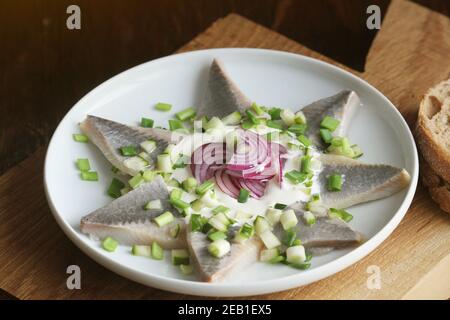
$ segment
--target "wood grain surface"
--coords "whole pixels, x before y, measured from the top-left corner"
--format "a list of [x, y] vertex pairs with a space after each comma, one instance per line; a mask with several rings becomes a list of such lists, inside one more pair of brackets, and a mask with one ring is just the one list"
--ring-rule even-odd
[[[55, 223], [45, 199], [42, 183], [42, 171], [45, 149], [41, 148], [34, 155], [10, 170], [0, 178], [0, 288], [20, 299], [175, 299], [194, 298], [145, 287], [132, 282], [108, 271], [84, 255], [65, 236]], [[264, 299], [393, 299], [423, 297], [418, 294], [431, 290], [432, 294], [424, 297], [450, 298], [450, 285], [440, 273], [449, 271], [450, 240], [450, 217], [442, 213], [420, 185], [411, 207], [402, 223], [385, 242], [366, 258], [333, 276], [303, 287], [283, 292], [253, 297]], [[398, 0], [392, 3], [367, 57], [366, 72], [350, 71], [366, 79], [386, 94], [402, 113], [410, 125], [414, 122], [420, 95], [431, 85], [450, 75], [450, 65], [446, 63], [450, 49], [450, 20], [446, 17], [412, 3]], [[180, 50], [184, 51], [215, 47], [256, 47], [278, 49], [308, 55], [333, 63], [331, 60], [287, 38], [237, 15], [230, 15], [216, 22]], [[82, 272], [82, 290], [68, 290], [66, 286], [66, 267], [72, 264], [80, 265]], [[372, 265], [380, 266], [382, 283], [380, 290], [368, 290], [366, 283], [368, 277], [367, 268]]]

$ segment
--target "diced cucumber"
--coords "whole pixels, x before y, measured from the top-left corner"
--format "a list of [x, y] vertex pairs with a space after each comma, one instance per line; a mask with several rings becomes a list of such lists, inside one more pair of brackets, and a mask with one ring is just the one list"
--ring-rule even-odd
[[267, 230], [265, 231], [259, 235], [260, 238], [266, 247], [268, 249], [272, 249], [277, 247], [281, 245], [281, 243], [279, 239], [269, 230]]
[[152, 243], [151, 250], [151, 255], [153, 259], [158, 260], [163, 260], [164, 258], [164, 251], [162, 247], [155, 241]]
[[294, 210], [290, 209], [289, 210], [285, 210], [280, 217], [280, 221], [282, 225], [284, 230], [287, 230], [292, 228], [296, 226], [298, 222], [298, 220]]
[[189, 265], [190, 262], [189, 255], [188, 251], [184, 249], [173, 249], [172, 251], [171, 249], [172, 264], [175, 265]]
[[132, 254], [137, 256], [150, 257], [151, 257], [151, 246], [141, 245], [133, 245], [132, 250]]

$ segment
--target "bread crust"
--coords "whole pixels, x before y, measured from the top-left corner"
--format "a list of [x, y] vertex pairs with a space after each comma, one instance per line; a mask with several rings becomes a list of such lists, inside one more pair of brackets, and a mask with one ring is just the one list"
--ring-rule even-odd
[[440, 83], [428, 91], [421, 100], [415, 132], [417, 142], [422, 155], [433, 171], [441, 177], [448, 183], [450, 183], [450, 151], [442, 141], [437, 141], [438, 138], [433, 134], [433, 125], [428, 115], [428, 114], [436, 101], [441, 104], [441, 109], [443, 104], [450, 104], [450, 79]]
[[434, 172], [428, 163], [422, 158], [420, 160], [420, 172], [422, 183], [427, 187], [432, 198], [440, 207], [444, 211], [450, 214], [450, 185], [444, 179]]

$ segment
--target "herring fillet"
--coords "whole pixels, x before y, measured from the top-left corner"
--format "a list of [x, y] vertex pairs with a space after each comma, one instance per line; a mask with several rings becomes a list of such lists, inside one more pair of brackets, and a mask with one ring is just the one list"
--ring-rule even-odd
[[[162, 178], [158, 176], [151, 182], [145, 183], [101, 208], [94, 211], [81, 219], [80, 228], [82, 232], [95, 238], [102, 239], [109, 236], [115, 239], [120, 243], [126, 245], [150, 245], [154, 240], [165, 249], [186, 248], [185, 235], [185, 224], [183, 220], [169, 202], [169, 194]], [[162, 227], [158, 227], [153, 221], [153, 219], [166, 211], [171, 211], [176, 218], [174, 222]], [[150, 200], [160, 199], [162, 204], [162, 209], [144, 210], [144, 207]], [[173, 238], [170, 234], [170, 230], [180, 223], [181, 231], [177, 238]]]
[[208, 80], [205, 92], [198, 111], [198, 115], [202, 116], [213, 117], [219, 117], [221, 118], [233, 112], [238, 111], [242, 112], [253, 104], [240, 90], [228, 75], [223, 66], [222, 62], [218, 59], [214, 59], [210, 67]]
[[[258, 260], [260, 251], [262, 247], [262, 242], [258, 239], [254, 237], [242, 243], [235, 243], [231, 242], [231, 249], [229, 253], [220, 258], [213, 257], [208, 251], [208, 245], [212, 242], [208, 240], [207, 235], [200, 232], [192, 232], [191, 230], [187, 230], [187, 242], [191, 258], [202, 280], [208, 282], [220, 282], [230, 277]], [[236, 230], [229, 232], [233, 234]], [[230, 235], [230, 240], [234, 236]]]
[[300, 109], [305, 115], [307, 122], [307, 127], [306, 134], [319, 149], [325, 149], [326, 145], [322, 140], [319, 133], [320, 123], [325, 116], [330, 116], [339, 120], [340, 124], [333, 134], [336, 136], [346, 136], [351, 121], [356, 111], [361, 106], [359, 96], [353, 91], [347, 90], [343, 90], [332, 96], [318, 100]]
[[[404, 169], [382, 164], [367, 164], [342, 156], [321, 154], [320, 159], [322, 169], [319, 175], [320, 195], [323, 204], [328, 207], [339, 208], [346, 208], [358, 204], [383, 198], [390, 196], [406, 187], [410, 181], [410, 174]], [[343, 179], [342, 190], [337, 192], [328, 191], [327, 186], [329, 175], [336, 174], [342, 175]]]
[[163, 152], [169, 143], [177, 141], [181, 135], [176, 134], [168, 130], [155, 128], [148, 128], [132, 127], [96, 116], [88, 115], [84, 121], [80, 125], [82, 132], [87, 135], [92, 142], [97, 146], [110, 163], [123, 172], [133, 176], [140, 172], [126, 167], [123, 163], [127, 157], [123, 156], [119, 149], [125, 146], [133, 146], [139, 148], [139, 144], [144, 141], [151, 139], [156, 141], [157, 147], [150, 155], [154, 162], [157, 155]]

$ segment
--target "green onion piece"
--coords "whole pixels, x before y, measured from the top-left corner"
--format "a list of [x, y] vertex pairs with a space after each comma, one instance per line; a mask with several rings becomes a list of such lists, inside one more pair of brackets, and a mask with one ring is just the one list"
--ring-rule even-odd
[[253, 128], [254, 124], [250, 121], [246, 120], [247, 121], [243, 121], [241, 126], [242, 126], [243, 129], [247, 130]]
[[198, 232], [202, 231], [204, 227], [207, 223], [208, 222], [207, 218], [203, 217], [199, 214], [191, 214], [190, 221], [191, 226], [191, 230], [194, 232]]
[[298, 220], [294, 210], [290, 209], [285, 211], [284, 211], [282, 215], [280, 217], [280, 222], [282, 225], [284, 230], [288, 230], [296, 226], [298, 222]]
[[304, 124], [292, 124], [287, 130], [290, 132], [294, 133], [296, 135], [303, 135], [305, 133], [306, 129], [306, 125]]
[[277, 256], [273, 258], [268, 261], [271, 264], [275, 264], [285, 261], [285, 257], [284, 257], [280, 255]]
[[108, 236], [102, 241], [102, 245], [103, 249], [109, 252], [113, 252], [117, 249], [118, 245], [118, 241]]
[[162, 103], [160, 102], [155, 105], [155, 109], [156, 109], [160, 111], [170, 111], [172, 107], [172, 105], [167, 103]]
[[332, 132], [336, 130], [340, 123], [340, 121], [334, 118], [329, 116], [325, 116], [321, 122], [320, 125], [321, 128], [324, 128], [329, 130]]
[[184, 127], [183, 123], [179, 120], [172, 119], [168, 121], [170, 130], [173, 131], [174, 131], [178, 129], [184, 129]]
[[152, 140], [148, 140], [141, 142], [140, 145], [148, 154], [152, 153], [157, 147], [156, 141]]
[[171, 159], [169, 154], [164, 154], [159, 154], [157, 157], [157, 166], [159, 170], [163, 172], [168, 173], [172, 172], [173, 168], [172, 169], [172, 164]]
[[328, 179], [327, 187], [329, 191], [341, 191], [343, 182], [342, 180], [342, 176], [338, 174], [332, 174], [334, 175], [330, 175]]
[[228, 241], [223, 239], [220, 239], [213, 242], [208, 246], [208, 250], [211, 255], [217, 258], [220, 258], [227, 254], [231, 249], [231, 245]]
[[297, 263], [293, 264], [289, 264], [289, 266], [290, 266], [297, 269], [301, 270], [305, 270], [310, 268], [311, 264], [309, 263]]
[[191, 208], [195, 211], [201, 211], [205, 206], [201, 201], [200, 199], [197, 199], [193, 201], [189, 204], [191, 204]]
[[200, 195], [202, 195], [206, 193], [209, 190], [213, 189], [214, 185], [214, 182], [211, 180], [207, 180], [209, 181], [206, 181], [197, 187], [196, 186], [195, 192]]
[[244, 238], [248, 239], [252, 237], [255, 231], [253, 226], [247, 223], [246, 223], [244, 224], [243, 224], [239, 231], [240, 236], [241, 236]]
[[264, 110], [254, 102], [253, 102], [251, 106], [252, 110], [256, 113], [256, 115], [260, 116], [264, 114]]
[[192, 177], [189, 177], [183, 181], [182, 184], [183, 189], [187, 192], [191, 192], [194, 191], [198, 184], [197, 180], [196, 179]]
[[147, 203], [144, 207], [145, 210], [159, 210], [163, 209], [163, 207], [161, 201], [162, 200], [157, 199], [156, 200], [152, 200]]
[[120, 148], [121, 154], [124, 156], [136, 156], [138, 154], [137, 150], [135, 146], [125, 146]]
[[206, 130], [215, 129], [219, 129], [223, 128], [223, 124], [220, 118], [216, 117], [213, 117], [205, 124], [204, 129]]
[[128, 182], [131, 188], [135, 189], [141, 185], [141, 184], [145, 182], [145, 181], [141, 174], [137, 174], [137, 175], [131, 178]]
[[295, 121], [295, 116], [293, 112], [291, 110], [287, 109], [283, 109], [280, 113], [280, 116], [286, 126], [289, 126], [287, 127], [294, 125]]
[[247, 202], [247, 201], [249, 197], [250, 193], [248, 190], [241, 188], [239, 193], [238, 200], [239, 203], [243, 203]]
[[312, 143], [311, 142], [306, 136], [302, 134], [303, 135], [300, 135], [296, 138], [306, 147], [312, 146], [311, 145]]
[[295, 231], [295, 230], [290, 229], [290, 230], [285, 231], [281, 241], [282, 241], [282, 243], [288, 247], [290, 247], [294, 245], [294, 241], [296, 240], [297, 235]]
[[280, 120], [281, 118], [280, 114], [281, 114], [282, 109], [274, 107], [274, 108], [269, 109], [268, 112], [271, 117], [272, 120]]
[[132, 190], [131, 188], [126, 186], [127, 187], [125, 187], [120, 190], [122, 196], [123, 195], [124, 195]]
[[186, 167], [188, 162], [189, 162], [189, 158], [188, 157], [184, 155], [180, 155], [180, 156], [173, 165], [173, 169], [181, 168], [185, 168]]
[[278, 203], [277, 202], [274, 206], [275, 210], [276, 209], [282, 210], [286, 208], [287, 206], [286, 204]]
[[143, 179], [147, 182], [153, 181], [153, 179], [157, 176], [157, 172], [152, 170], [144, 170], [142, 173], [142, 175]]
[[271, 230], [271, 226], [266, 218], [265, 218], [261, 216], [257, 216], [255, 220], [254, 221], [254, 228], [257, 235], [261, 235], [263, 233], [268, 230], [270, 231]]
[[176, 188], [177, 189], [173, 189], [170, 193], [170, 195], [169, 199], [171, 200], [180, 199], [183, 193], [184, 192], [180, 189]]
[[141, 120], [141, 127], [148, 128], [152, 128], [154, 125], [154, 120], [149, 118], [146, 118], [142, 117]]
[[227, 236], [224, 232], [220, 231], [216, 231], [208, 234], [208, 238], [212, 241], [215, 241], [221, 239], [226, 239], [227, 237]]
[[132, 248], [132, 254], [136, 256], [151, 257], [151, 246], [141, 245], [133, 245]]
[[301, 159], [301, 172], [305, 174], [311, 173], [311, 160], [312, 160], [311, 156], [303, 156]]
[[353, 159], [355, 159], [361, 157], [363, 154], [362, 150], [359, 146], [355, 144], [356, 145], [352, 145], [351, 147], [354, 153]]
[[78, 142], [85, 143], [89, 142], [89, 140], [87, 136], [83, 134], [73, 134], [73, 137], [74, 141]]
[[77, 159], [76, 164], [79, 170], [82, 171], [89, 171], [91, 169], [90, 164], [88, 159]]
[[189, 206], [190, 208], [190, 204], [180, 199], [170, 199], [170, 203], [177, 208], [183, 210], [188, 208]]
[[292, 244], [292, 246], [295, 246], [302, 245], [302, 243], [300, 239], [295, 239]]
[[223, 213], [227, 214], [230, 210], [229, 208], [222, 205], [217, 206], [214, 210], [213, 208], [212, 212], [216, 214], [219, 213]]
[[295, 123], [300, 124], [306, 124], [307, 122], [306, 118], [303, 112], [302, 111], [298, 111], [295, 115]]
[[189, 107], [175, 114], [176, 118], [181, 121], [185, 121], [192, 118], [196, 116], [196, 111], [191, 107]]
[[316, 223], [316, 219], [313, 213], [309, 212], [305, 212], [303, 216], [303, 217], [305, 221], [308, 226], [314, 225]]
[[345, 210], [341, 209], [330, 208], [329, 211], [329, 216], [331, 217], [338, 218], [346, 222], [350, 222], [353, 218], [353, 216]]
[[260, 124], [260, 119], [257, 118], [250, 110], [246, 110], [245, 112], [249, 121], [253, 124], [255, 125]]
[[172, 238], [177, 238], [179, 234], [181, 229], [180, 224], [177, 224], [176, 226], [172, 228], [169, 232]]
[[329, 143], [332, 141], [333, 137], [331, 131], [327, 129], [323, 129], [323, 128], [319, 130], [320, 134], [321, 137], [324, 142], [328, 144]]
[[164, 251], [162, 247], [155, 241], [152, 243], [151, 250], [151, 255], [153, 259], [158, 260], [163, 260], [164, 258]]
[[235, 125], [239, 124], [242, 118], [241, 113], [238, 111], [236, 111], [222, 118], [222, 123], [225, 125]]
[[176, 179], [172, 178], [170, 179], [165, 183], [169, 186], [179, 188], [180, 186], [180, 184]]
[[172, 263], [174, 265], [189, 265], [190, 260], [188, 251], [184, 249], [173, 249], [172, 251], [171, 249]]
[[291, 183], [296, 184], [302, 183], [306, 178], [306, 175], [303, 173], [297, 170], [293, 170], [286, 173], [285, 176]]
[[122, 181], [115, 178], [113, 178], [111, 183], [107, 191], [107, 194], [113, 198], [119, 198], [122, 194], [121, 195], [121, 191], [125, 186], [125, 185]]
[[181, 271], [183, 275], [187, 275], [192, 274], [194, 270], [193, 266], [189, 264], [189, 265], [180, 264], [179, 266]]
[[268, 120], [266, 123], [267, 126], [273, 128], [280, 130], [284, 129], [283, 128], [282, 124], [281, 124], [278, 122], [272, 120]]
[[172, 213], [168, 211], [165, 212], [154, 219], [156, 224], [160, 227], [162, 227], [174, 221], [175, 219]]
[[90, 172], [84, 171], [82, 171], [80, 175], [81, 175], [81, 179], [85, 181], [98, 181], [98, 173], [94, 171], [88, 171]]

